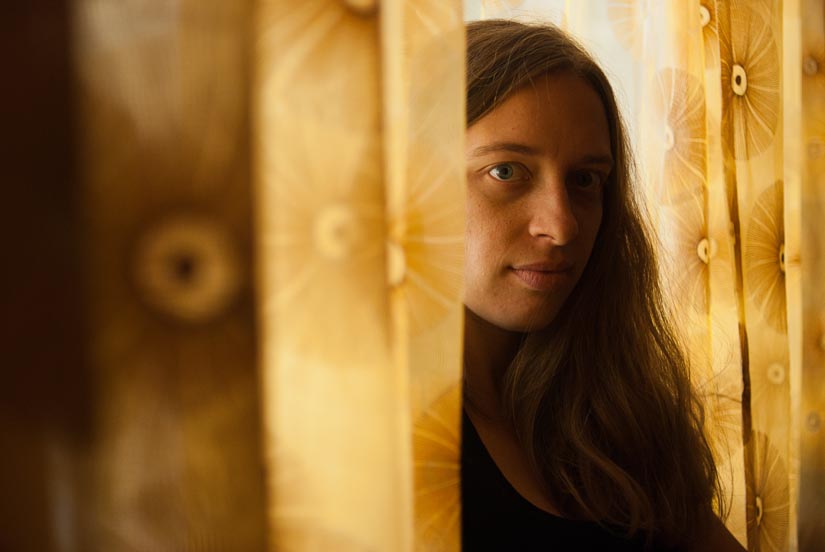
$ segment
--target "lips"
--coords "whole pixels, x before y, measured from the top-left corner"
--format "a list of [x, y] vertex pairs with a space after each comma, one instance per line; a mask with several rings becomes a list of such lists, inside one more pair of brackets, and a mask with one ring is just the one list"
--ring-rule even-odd
[[542, 262], [515, 266], [511, 267], [512, 273], [531, 289], [539, 291], [551, 291], [569, 282], [573, 274], [573, 264], [568, 262], [551, 263], [549, 262]]
[[562, 261], [560, 262], [542, 262], [512, 266], [513, 270], [522, 270], [544, 272], [565, 272], [571, 270], [573, 267], [573, 263], [566, 261]]

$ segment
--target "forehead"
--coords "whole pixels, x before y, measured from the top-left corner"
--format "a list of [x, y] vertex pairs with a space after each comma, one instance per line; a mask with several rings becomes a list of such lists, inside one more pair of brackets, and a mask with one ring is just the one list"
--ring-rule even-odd
[[505, 142], [522, 143], [545, 153], [577, 155], [609, 155], [611, 151], [609, 127], [603, 102], [592, 86], [580, 77], [570, 72], [541, 77], [518, 89], [494, 109], [476, 122], [468, 129], [467, 138], [468, 149], [491, 142]]

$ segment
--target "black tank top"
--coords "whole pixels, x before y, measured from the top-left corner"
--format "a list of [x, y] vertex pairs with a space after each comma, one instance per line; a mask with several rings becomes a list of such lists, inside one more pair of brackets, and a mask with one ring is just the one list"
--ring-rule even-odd
[[624, 552], [645, 550], [643, 535], [628, 541], [593, 522], [572, 520], [553, 515], [540, 509], [528, 501], [513, 488], [501, 472], [485, 447], [472, 423], [465, 412], [462, 418], [461, 490], [462, 496], [462, 550], [470, 552], [477, 551], [595, 551]]

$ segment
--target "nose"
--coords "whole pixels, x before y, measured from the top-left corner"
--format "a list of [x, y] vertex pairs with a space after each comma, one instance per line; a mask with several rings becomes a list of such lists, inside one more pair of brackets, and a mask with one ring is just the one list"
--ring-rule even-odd
[[546, 239], [557, 245], [564, 245], [573, 241], [579, 233], [579, 223], [573, 210], [566, 186], [556, 181], [552, 181], [536, 188], [530, 205], [531, 215], [529, 228], [530, 236]]

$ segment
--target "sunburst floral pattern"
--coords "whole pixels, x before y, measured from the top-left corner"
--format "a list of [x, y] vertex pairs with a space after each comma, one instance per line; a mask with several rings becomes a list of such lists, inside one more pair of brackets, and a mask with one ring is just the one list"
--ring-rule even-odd
[[663, 244], [669, 256], [668, 277], [679, 299], [678, 304], [689, 308], [692, 312], [707, 313], [708, 305], [708, 264], [711, 258], [716, 255], [719, 249], [716, 241], [708, 237], [702, 195], [700, 194], [681, 201], [677, 206], [663, 208], [662, 226]]
[[[343, 128], [296, 121], [293, 127], [295, 131], [290, 147], [282, 147], [272, 155], [271, 180], [278, 183], [272, 201], [278, 212], [273, 218], [274, 231], [265, 238], [265, 245], [273, 256], [277, 292], [267, 307], [276, 320], [291, 320], [279, 329], [285, 342], [307, 356], [343, 360], [358, 356], [360, 348], [344, 328], [386, 318], [385, 275], [384, 262], [386, 253], [384, 221], [385, 215], [381, 185], [380, 151], [376, 139], [361, 135], [353, 135]], [[317, 157], [313, 144], [318, 141], [325, 143], [334, 154]], [[324, 346], [319, 346], [316, 339], [318, 334], [326, 336]]]
[[723, 105], [723, 136], [729, 150], [736, 159], [750, 159], [765, 151], [772, 143], [778, 122], [780, 107], [779, 54], [772, 27], [760, 11], [743, 2], [732, 2], [729, 9], [730, 21], [720, 22], [721, 81]]
[[[406, 168], [400, 201], [390, 201], [390, 243], [403, 263], [389, 258], [390, 283], [408, 318], [408, 340], [407, 352], [410, 370], [411, 413], [414, 421], [413, 439], [414, 536], [416, 550], [450, 551], [460, 549], [459, 449], [461, 340], [464, 223], [463, 110], [464, 86], [462, 73], [454, 69], [463, 65], [464, 27], [460, 9], [441, 0], [422, 0], [408, 3], [405, 24], [406, 51], [402, 62], [408, 82], [406, 112], [409, 124], [402, 153]], [[521, 2], [508, 2], [511, 7]]]
[[441, 2], [430, 0], [409, 5], [407, 28], [408, 51], [404, 66], [407, 72], [408, 92], [407, 114], [410, 122], [405, 144], [406, 173], [403, 200], [397, 207], [390, 210], [388, 264], [390, 285], [402, 295], [411, 320], [411, 331], [416, 335], [433, 327], [461, 302], [460, 291], [462, 287], [464, 216], [463, 166], [454, 146], [462, 140], [463, 120], [453, 92], [463, 90], [463, 84], [454, 70], [462, 61], [455, 48], [461, 23], [460, 13]]
[[748, 547], [751, 552], [782, 552], [788, 549], [790, 502], [789, 480], [786, 462], [767, 436], [763, 433], [755, 431], [747, 445], [751, 450], [746, 455], [753, 463], [746, 462], [746, 480], [748, 484], [747, 521], [748, 527]]
[[461, 387], [456, 385], [441, 396], [416, 421], [413, 436], [413, 444], [415, 472], [415, 509], [417, 542], [420, 549], [450, 551], [459, 549], [460, 501], [460, 435]]
[[741, 366], [732, 362], [721, 368], [717, 367], [716, 372], [703, 381], [696, 381], [696, 385], [704, 400], [706, 407], [706, 427], [717, 459], [728, 462], [735, 449], [737, 443], [741, 444], [742, 408], [741, 388], [742, 380]]
[[636, 58], [641, 56], [643, 47], [645, 19], [647, 15], [647, 0], [608, 0], [607, 10], [608, 18], [617, 40]]
[[300, 484], [285, 489], [276, 456], [268, 461], [268, 486], [282, 549], [396, 549], [401, 544], [403, 499], [399, 490], [407, 485], [399, 408], [405, 404], [393, 358], [387, 279], [387, 225], [381, 115], [380, 36], [376, 14], [363, 13], [342, 2], [311, 0], [294, 4], [262, 2], [259, 10], [256, 61], [259, 75], [257, 156], [260, 242], [263, 355], [262, 373], [268, 453], [289, 455], [293, 466], [300, 466]]
[[[457, 344], [459, 327], [442, 337], [440, 322], [460, 308], [463, 249], [463, 174], [461, 144], [463, 133], [463, 27], [458, 4], [433, 1], [412, 2], [381, 15], [394, 40], [383, 42], [378, 18], [351, 10], [352, 3], [309, 0], [294, 7], [267, 1], [260, 15], [266, 31], [261, 34], [262, 127], [260, 159], [267, 346], [267, 426], [276, 445], [287, 449], [304, 467], [304, 484], [294, 491], [283, 490], [276, 463], [270, 485], [283, 539], [290, 547], [351, 548], [350, 542], [381, 550], [403, 548], [407, 524], [406, 490], [420, 471], [408, 455], [411, 426], [405, 423], [447, 386], [421, 385], [421, 365], [444, 351], [412, 351], [420, 336]], [[457, 526], [442, 533], [440, 522], [424, 522], [444, 505], [429, 502], [414, 520], [417, 540], [457, 542]], [[326, 456], [329, 450], [335, 450], [335, 463]]]
[[745, 273], [749, 299], [755, 305], [765, 321], [776, 330], [783, 333], [787, 332], [787, 317], [785, 283], [786, 258], [785, 253], [783, 182], [778, 181], [762, 192], [755, 203], [748, 223], [744, 248]]
[[521, 6], [524, 2], [524, 0], [481, 0], [482, 7], [486, 16], [497, 15], [501, 15], [506, 13], [514, 8]]
[[[276, 321], [280, 351], [342, 366], [358, 365], [358, 359], [370, 358], [388, 321], [386, 258], [387, 253], [386, 216], [383, 185], [377, 47], [367, 29], [376, 22], [351, 12], [345, 5], [312, 0], [289, 12], [272, 7], [262, 11], [267, 49], [285, 51], [261, 74], [266, 97], [278, 97], [280, 101], [266, 104], [261, 116], [264, 127], [277, 129], [277, 136], [265, 136], [267, 153], [261, 157], [260, 174], [266, 188], [262, 194], [267, 210], [262, 216], [262, 245], [268, 279], [264, 306], [266, 319]], [[329, 101], [327, 94], [331, 89], [360, 100], [355, 103]], [[361, 328], [365, 339], [353, 339], [353, 328]]]
[[704, 91], [700, 81], [684, 71], [674, 68], [666, 68], [658, 73], [656, 81], [658, 90], [656, 106], [657, 120], [660, 130], [663, 156], [658, 196], [660, 201], [671, 204], [700, 191], [706, 180], [706, 158], [707, 154]]
[[749, 370], [751, 389], [751, 415], [755, 426], [770, 432], [776, 431], [784, 433], [790, 414], [790, 391], [791, 369], [787, 336], [769, 330], [753, 333], [753, 338], [749, 340], [750, 356]]

